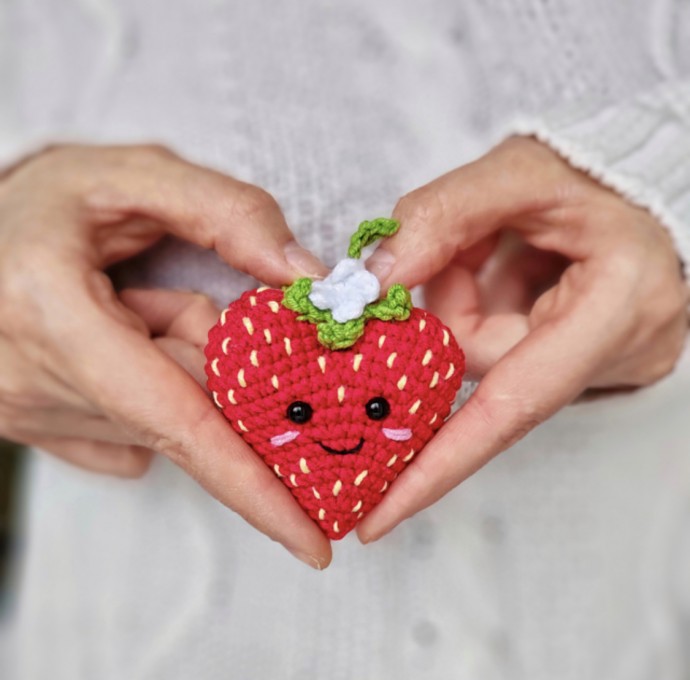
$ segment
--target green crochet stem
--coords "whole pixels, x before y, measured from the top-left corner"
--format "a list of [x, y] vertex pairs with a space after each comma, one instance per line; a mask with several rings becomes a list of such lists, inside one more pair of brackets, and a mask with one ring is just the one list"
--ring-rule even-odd
[[362, 249], [381, 238], [388, 237], [396, 233], [400, 226], [399, 221], [389, 218], [377, 218], [371, 221], [363, 221], [359, 226], [356, 232], [351, 238], [347, 256], [358, 260], [361, 256]]
[[[284, 290], [283, 305], [298, 314], [298, 319], [316, 324], [318, 341], [326, 347], [333, 350], [350, 348], [363, 334], [366, 321], [373, 319], [388, 321], [409, 319], [412, 308], [410, 292], [401, 284], [395, 284], [390, 287], [384, 299], [368, 304], [360, 317], [343, 323], [335, 321], [330, 310], [323, 310], [316, 307], [309, 298], [313, 281], [309, 278], [300, 278]], [[380, 238], [392, 235], [399, 229], [399, 223], [395, 220], [387, 218], [379, 218], [362, 222], [350, 242], [348, 257], [359, 258], [363, 249]]]

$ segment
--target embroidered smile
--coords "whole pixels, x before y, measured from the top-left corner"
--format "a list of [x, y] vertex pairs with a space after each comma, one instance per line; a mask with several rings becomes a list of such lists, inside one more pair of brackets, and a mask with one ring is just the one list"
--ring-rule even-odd
[[321, 442], [319, 444], [327, 453], [343, 455], [348, 454], [352, 454], [356, 453], [360, 451], [364, 443], [364, 438], [360, 438], [359, 443], [355, 447], [348, 449], [335, 449], [330, 447], [326, 445]]

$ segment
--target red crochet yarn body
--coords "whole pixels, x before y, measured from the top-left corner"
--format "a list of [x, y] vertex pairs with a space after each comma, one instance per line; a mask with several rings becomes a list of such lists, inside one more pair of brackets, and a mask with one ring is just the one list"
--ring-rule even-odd
[[407, 321], [368, 320], [363, 335], [349, 349], [329, 350], [318, 341], [316, 327], [282, 305], [283, 291], [263, 288], [247, 292], [224, 311], [218, 323], [211, 329], [206, 350], [208, 383], [216, 403], [235, 429], [286, 484], [301, 505], [332, 540], [344, 537], [366, 513], [380, 502], [386, 489], [443, 424], [460, 386], [465, 365], [464, 356], [452, 334], [435, 316], [414, 308]]

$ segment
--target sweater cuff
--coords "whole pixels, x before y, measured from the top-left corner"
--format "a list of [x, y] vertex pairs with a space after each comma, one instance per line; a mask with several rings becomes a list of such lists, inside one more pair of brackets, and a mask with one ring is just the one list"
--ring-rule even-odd
[[690, 80], [666, 83], [627, 101], [605, 106], [595, 101], [584, 101], [548, 111], [544, 116], [514, 119], [502, 132], [502, 137], [516, 134], [533, 136], [550, 147], [576, 168], [586, 172], [633, 203], [650, 211], [669, 231], [685, 269], [686, 275], [690, 275]]

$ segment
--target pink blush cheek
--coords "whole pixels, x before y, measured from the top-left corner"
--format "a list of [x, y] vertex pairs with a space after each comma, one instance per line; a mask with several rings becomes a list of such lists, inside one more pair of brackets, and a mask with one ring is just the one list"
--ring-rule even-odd
[[412, 437], [412, 431], [408, 428], [392, 429], [383, 427], [381, 431], [385, 437], [393, 441], [409, 441]]
[[275, 447], [279, 447], [293, 441], [300, 435], [300, 431], [287, 431], [283, 433], [272, 437], [271, 437], [270, 441], [271, 445]]

